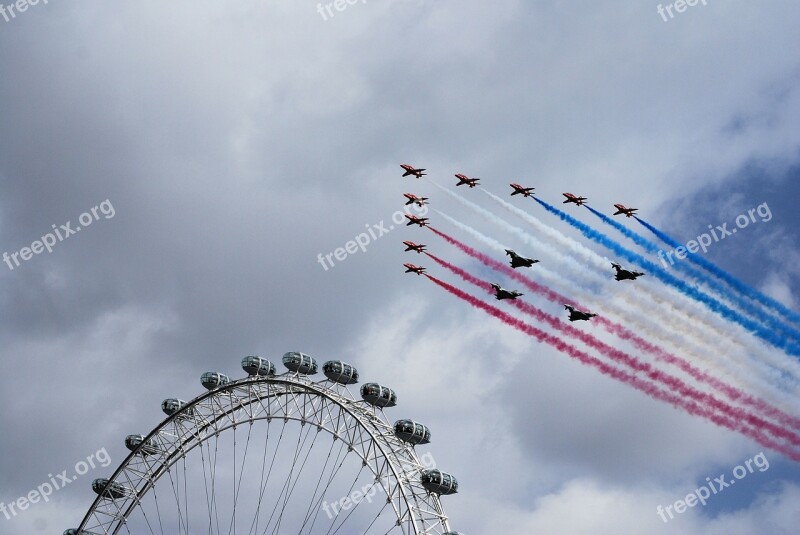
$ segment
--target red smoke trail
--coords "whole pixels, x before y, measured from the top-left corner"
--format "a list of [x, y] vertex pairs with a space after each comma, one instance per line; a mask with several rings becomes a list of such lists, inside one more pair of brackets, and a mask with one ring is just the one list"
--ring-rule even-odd
[[[579, 340], [615, 361], [645, 375], [654, 381], [660, 382], [672, 390], [699, 402], [708, 404], [711, 408], [734, 418], [746, 421], [755, 427], [765, 430], [776, 437], [784, 439], [796, 446], [800, 444], [800, 437], [790, 431], [739, 408], [730, 405], [709, 394], [700, 391], [688, 385], [680, 379], [653, 367], [649, 364], [599, 340], [594, 336], [572, 326], [528, 303], [518, 300], [512, 300], [511, 303], [524, 312], [545, 323], [560, 332]], [[425, 253], [439, 264], [467, 281], [493, 294], [490, 284], [443, 260], [430, 253]]]
[[427, 278], [447, 291], [509, 325], [551, 346], [584, 364], [595, 367], [602, 373], [642, 391], [651, 397], [681, 408], [691, 415], [703, 417], [722, 427], [739, 432], [774, 450], [779, 452], [796, 461], [800, 461], [800, 453], [765, 436], [760, 430], [749, 427], [732, 418], [726, 417], [698, 404], [659, 388], [655, 385], [624, 371], [618, 369], [578, 349], [562, 340], [516, 318], [468, 294], [453, 286], [425, 273]]
[[[593, 322], [599, 323], [606, 331], [624, 340], [631, 342], [637, 349], [647, 352], [668, 363], [677, 367], [695, 379], [711, 386], [724, 394], [733, 401], [748, 405], [786, 426], [800, 429], [800, 419], [790, 415], [762, 400], [754, 397], [696, 367], [684, 359], [670, 353], [642, 338], [624, 326], [599, 316]], [[429, 229], [466, 254], [480, 261], [486, 265], [509, 276], [537, 294], [543, 296], [552, 302], [563, 303], [570, 303], [579, 308], [583, 308], [580, 304], [548, 288], [533, 281], [506, 265], [470, 247], [456, 239], [428, 225]]]

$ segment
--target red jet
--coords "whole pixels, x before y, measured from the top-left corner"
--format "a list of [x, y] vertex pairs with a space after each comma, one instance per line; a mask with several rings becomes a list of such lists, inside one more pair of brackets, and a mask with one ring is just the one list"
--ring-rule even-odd
[[584, 197], [580, 197], [575, 195], [571, 193], [564, 193], [562, 194], [566, 199], [563, 204], [569, 203], [573, 203], [578, 206], [582, 206], [588, 199]]
[[403, 244], [407, 246], [404, 252], [410, 251], [414, 251], [418, 253], [422, 253], [425, 252], [426, 245], [422, 244], [417, 244], [412, 241], [403, 241]]
[[421, 227], [426, 226], [428, 218], [422, 218], [409, 214], [405, 214], [405, 217], [409, 220], [406, 226], [409, 226], [413, 224], [417, 224]]
[[408, 193], [403, 193], [404, 197], [406, 197], [407, 201], [404, 205], [416, 204], [421, 207], [427, 203], [428, 199], [427, 197], [417, 197], [416, 195]]
[[426, 268], [418, 266], [408, 263], [404, 263], [403, 266], [407, 268], [405, 272], [406, 273], [415, 273], [418, 275], [426, 274], [425, 273]]
[[463, 174], [455, 174], [455, 177], [459, 179], [459, 181], [456, 186], [464, 185], [468, 185], [471, 189], [478, 185], [479, 178], [470, 178]]
[[637, 208], [628, 208], [621, 204], [614, 204], [614, 207], [618, 210], [612, 215], [618, 215], [623, 214], [627, 216], [625, 217], [630, 217], [634, 216], [634, 212], [638, 210]]
[[511, 183], [510, 186], [515, 190], [510, 194], [513, 196], [521, 193], [525, 197], [530, 197], [533, 193], [534, 187], [530, 187], [526, 188], [520, 185], [515, 183]]
[[423, 172], [427, 169], [422, 168], [418, 169], [408, 164], [403, 164], [399, 165], [406, 171], [402, 176], [405, 177], [411, 175], [415, 176], [416, 178], [420, 178], [427, 174]]

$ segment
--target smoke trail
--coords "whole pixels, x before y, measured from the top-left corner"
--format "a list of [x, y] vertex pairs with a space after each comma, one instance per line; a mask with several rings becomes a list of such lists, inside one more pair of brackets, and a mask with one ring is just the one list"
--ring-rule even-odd
[[534, 197], [534, 200], [546, 209], [581, 232], [584, 236], [609, 249], [630, 261], [640, 265], [661, 281], [675, 288], [685, 295], [701, 303], [724, 318], [736, 323], [763, 340], [793, 356], [800, 356], [800, 346], [776, 335], [749, 319], [744, 317], [718, 301], [665, 271], [652, 262], [633, 252], [621, 246], [606, 236], [542, 200]]
[[[638, 349], [652, 354], [657, 358], [680, 369], [698, 381], [704, 383], [721, 392], [733, 401], [748, 405], [785, 425], [800, 429], [800, 419], [789, 415], [777, 408], [736, 388], [697, 368], [686, 360], [665, 351], [647, 341], [625, 327], [599, 315], [594, 321], [599, 324], [608, 332], [622, 339], [630, 342]], [[478, 260], [488, 267], [505, 274], [523, 284], [536, 294], [556, 303], [566, 303], [571, 301], [569, 298], [533, 281], [510, 267], [474, 249], [434, 227], [428, 226], [431, 231], [469, 256]], [[462, 277], [461, 271], [433, 255], [425, 253], [442, 265]], [[584, 305], [572, 301], [577, 308], [585, 309]]]
[[[788, 377], [795, 381], [800, 372], [797, 360], [778, 358], [770, 352], [759, 342], [743, 329], [732, 329], [728, 322], [707, 309], [705, 305], [667, 286], [650, 286], [644, 283], [639, 290], [646, 293], [660, 306], [668, 306], [677, 313], [680, 309], [693, 308], [686, 311], [688, 318], [699, 318], [701, 321], [679, 329], [675, 332], [692, 332], [706, 343], [715, 347], [719, 345], [720, 341], [732, 338], [742, 349], [746, 349], [750, 358], [760, 365], [764, 363], [752, 358], [756, 354], [766, 363], [780, 372], [778, 379], [783, 380]], [[546, 236], [556, 244], [568, 248], [574, 255], [578, 256], [588, 265], [602, 271], [605, 261], [598, 254], [584, 246], [575, 240], [564, 235], [552, 227], [544, 224], [537, 218], [484, 189], [479, 188], [488, 196], [509, 211], [534, 226], [538, 234]], [[440, 188], [466, 206], [477, 211], [495, 223], [508, 225], [505, 221], [456, 194], [437, 185]], [[713, 335], [713, 340], [709, 342], [709, 335]], [[682, 301], [673, 298], [678, 296]], [[674, 292], [674, 296], [667, 293]]]
[[[661, 294], [667, 291], [668, 287], [651, 287], [645, 284], [636, 293], [621, 293], [622, 297], [629, 295], [628, 302], [635, 301], [643, 293], [647, 295], [660, 307], [668, 307], [677, 314], [671, 317], [677, 333], [690, 332], [705, 344], [720, 350], [731, 351], [722, 346], [737, 345], [736, 352], [747, 350], [746, 356], [757, 366], [770, 366], [780, 371], [780, 376], [775, 378], [783, 381], [788, 378], [794, 379], [800, 372], [795, 360], [780, 359], [773, 355], [760, 343], [737, 329], [731, 330], [729, 324], [711, 312], [702, 304], [674, 291], [676, 297], [681, 297], [684, 301], [676, 301], [671, 295]], [[594, 273], [585, 269], [589, 265], [602, 272], [607, 261], [593, 251], [542, 222], [532, 215], [519, 209], [483, 188], [479, 188], [497, 203], [535, 227], [538, 235], [544, 236], [557, 245], [555, 253], [563, 246], [580, 259], [582, 263], [571, 256], [561, 255], [562, 259], [566, 261], [568, 266], [580, 269], [575, 273], [584, 276]], [[431, 180], [433, 185], [468, 208], [478, 213], [490, 221], [517, 235], [520, 239], [537, 247], [542, 246], [533, 235], [525, 232], [485, 209]], [[692, 307], [685, 315], [679, 311], [687, 307]], [[545, 247], [543, 251], [550, 251], [553, 247]], [[688, 318], [695, 318], [690, 323]], [[695, 321], [699, 317], [701, 321]]]
[[[722, 297], [735, 304], [756, 321], [760, 321], [767, 326], [780, 331], [796, 340], [800, 339], [800, 333], [791, 326], [776, 318], [754, 305], [747, 299], [758, 301], [752, 294], [754, 290], [749, 292], [736, 288], [744, 293], [745, 297], [731, 291], [716, 279], [703, 273], [686, 263], [679, 263], [677, 268], [696, 280], [701, 282], [710, 288]], [[620, 223], [594, 209], [590, 206], [586, 205], [588, 209], [605, 223], [611, 226], [638, 245], [650, 253], [663, 253], [658, 246]], [[691, 259], [696, 262], [705, 261], [701, 256], [699, 260]], [[662, 263], [666, 268], [666, 263], [662, 257]], [[688, 253], [694, 258], [694, 253]], [[635, 216], [637, 220], [642, 221]]]
[[[777, 437], [788, 441], [796, 446], [800, 445], [800, 436], [794, 433], [741, 409], [732, 406], [708, 394], [689, 386], [677, 377], [656, 369], [649, 364], [638, 359], [601, 341], [592, 335], [563, 322], [557, 318], [526, 302], [515, 299], [510, 302], [525, 313], [546, 324], [558, 331], [579, 340], [585, 344], [610, 358], [616, 362], [627, 366], [636, 372], [641, 372], [652, 380], [663, 384], [672, 390], [709, 406], [718, 411], [731, 417], [746, 421], [757, 428], [768, 432]], [[466, 271], [429, 253], [424, 253], [436, 262], [468, 282], [490, 293], [494, 293], [491, 285]]]
[[612, 366], [584, 352], [562, 340], [516, 318], [433, 276], [425, 274], [427, 278], [442, 288], [479, 309], [530, 336], [553, 347], [571, 358], [597, 369], [602, 373], [639, 390], [651, 397], [671, 404], [682, 409], [691, 415], [703, 417], [722, 427], [739, 432], [755, 440], [761, 444], [780, 452], [795, 461], [800, 461], [800, 453], [765, 436], [760, 430], [754, 429], [734, 419], [720, 415], [705, 407], [659, 388], [655, 385]]
[[[770, 297], [756, 290], [701, 256], [687, 251], [687, 258], [723, 280], [732, 287], [751, 298], [776, 311], [783, 316], [788, 318], [795, 323], [800, 323], [800, 314], [789, 309], [781, 303]], [[675, 248], [682, 246], [668, 235], [658, 229], [644, 220], [634, 216], [636, 220], [644, 226], [670, 247]]]

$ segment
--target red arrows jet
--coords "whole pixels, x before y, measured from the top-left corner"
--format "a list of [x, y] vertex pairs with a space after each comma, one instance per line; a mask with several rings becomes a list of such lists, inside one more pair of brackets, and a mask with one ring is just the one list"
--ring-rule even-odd
[[418, 169], [408, 164], [402, 164], [400, 165], [406, 172], [402, 175], [403, 177], [411, 175], [415, 176], [416, 178], [420, 178], [427, 174], [423, 172], [427, 169], [422, 168]]
[[621, 204], [614, 204], [614, 207], [618, 210], [612, 215], [618, 215], [623, 214], [627, 217], [632, 217], [638, 209], [636, 208], [628, 208]]
[[405, 272], [406, 273], [415, 273], [418, 275], [426, 274], [425, 273], [426, 268], [414, 265], [415, 264], [408, 263], [404, 263], [403, 266], [407, 268]]
[[407, 193], [403, 193], [404, 197], [406, 197], [407, 201], [404, 205], [416, 204], [421, 207], [427, 203], [428, 199], [427, 197], [419, 197], [413, 194]]
[[455, 174], [455, 177], [459, 179], [459, 181], [456, 186], [464, 185], [468, 185], [471, 189], [476, 186], [480, 178], [470, 178], [463, 174]]
[[403, 244], [407, 246], [404, 252], [411, 251], [416, 251], [417, 253], [421, 253], [425, 252], [426, 245], [422, 244], [417, 244], [412, 241], [403, 241]]
[[578, 206], [582, 206], [588, 199], [584, 197], [580, 197], [575, 195], [571, 193], [564, 193], [562, 194], [566, 199], [563, 204], [569, 203], [573, 203]]
[[406, 226], [409, 226], [413, 224], [417, 224], [421, 227], [426, 226], [428, 218], [422, 218], [409, 214], [405, 214], [405, 217], [409, 220]]
[[511, 183], [510, 186], [515, 190], [510, 194], [513, 196], [521, 193], [525, 197], [530, 197], [533, 193], [534, 187], [530, 187], [526, 188], [520, 185], [515, 183]]

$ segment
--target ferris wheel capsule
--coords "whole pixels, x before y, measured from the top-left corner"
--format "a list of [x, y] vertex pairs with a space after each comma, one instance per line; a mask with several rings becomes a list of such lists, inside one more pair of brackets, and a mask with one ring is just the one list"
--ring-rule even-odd
[[347, 385], [357, 383], [359, 378], [358, 372], [356, 368], [340, 361], [328, 361], [323, 366], [323, 372], [328, 379], [337, 383]]
[[413, 444], [426, 444], [430, 442], [431, 437], [431, 433], [428, 427], [422, 424], [406, 419], [395, 422], [394, 427], [394, 432], [396, 436], [405, 442]]
[[[145, 436], [138, 434], [133, 434], [126, 437], [125, 442], [126, 447], [131, 451], [135, 451], [139, 448], [139, 453], [143, 455], [155, 455], [160, 451], [156, 445], [149, 441], [145, 443]], [[140, 447], [144, 443], [144, 445]]]
[[230, 383], [230, 378], [226, 375], [216, 372], [204, 372], [201, 377], [201, 383], [207, 390], [212, 390], [221, 386], [224, 386]]
[[129, 494], [128, 489], [117, 483], [104, 478], [98, 478], [93, 481], [92, 488], [99, 496], [116, 500], [123, 498]]
[[458, 489], [458, 483], [455, 477], [449, 474], [436, 469], [431, 470], [424, 470], [421, 475], [421, 483], [425, 489], [432, 493], [440, 495], [447, 495], [456, 493]]
[[283, 364], [291, 371], [306, 375], [312, 375], [316, 374], [318, 370], [318, 366], [315, 359], [303, 353], [297, 352], [287, 352], [282, 356]]
[[383, 408], [384, 407], [391, 407], [396, 405], [397, 399], [396, 393], [391, 389], [376, 383], [366, 383], [361, 388], [361, 395], [363, 400], [372, 405]]
[[242, 368], [251, 376], [271, 376], [275, 375], [275, 365], [269, 360], [256, 356], [245, 356], [241, 363]]

